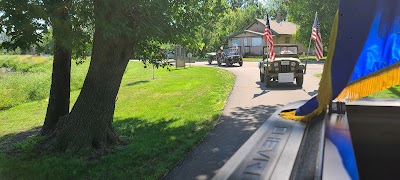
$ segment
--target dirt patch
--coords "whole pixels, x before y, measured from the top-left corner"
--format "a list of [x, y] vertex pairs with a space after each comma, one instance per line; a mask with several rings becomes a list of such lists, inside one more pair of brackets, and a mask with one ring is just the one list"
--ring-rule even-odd
[[8, 68], [0, 67], [0, 73], [6, 73], [13, 72], [12, 69]]
[[8, 74], [15, 72], [11, 70], [13, 69], [0, 67], [0, 78], [6, 76], [4, 75]]

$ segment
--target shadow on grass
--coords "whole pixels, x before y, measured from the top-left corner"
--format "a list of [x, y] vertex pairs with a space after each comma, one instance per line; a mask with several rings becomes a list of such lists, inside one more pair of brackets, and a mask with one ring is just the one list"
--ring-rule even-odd
[[[392, 87], [388, 89], [390, 92], [398, 97], [400, 97], [400, 91], [394, 87]], [[400, 85], [398, 86], [399, 88], [400, 90]]]
[[13, 144], [26, 140], [29, 136], [30, 137], [34, 135], [38, 135], [40, 133], [41, 127], [40, 125], [29, 130], [20, 132], [18, 133], [11, 133], [0, 137], [0, 151], [7, 152], [11, 151], [12, 149]]
[[[27, 151], [20, 152], [20, 154], [10, 154], [7, 156], [0, 154], [0, 164], [8, 163], [4, 166], [0, 165], [0, 177], [10, 177], [13, 179], [28, 179], [33, 176], [39, 179], [73, 179], [77, 178], [90, 179], [130, 179], [133, 177], [140, 179], [159, 179], [172, 167], [184, 159], [188, 152], [195, 147], [214, 126], [220, 114], [214, 114], [211, 119], [181, 120], [183, 119], [167, 119], [163, 118], [152, 121], [138, 117], [134, 117], [121, 119], [115, 118], [113, 126], [117, 133], [127, 144], [122, 146], [115, 147], [97, 158], [89, 157], [80, 157], [76, 154], [62, 155], [65, 153], [51, 153], [44, 155], [35, 155], [27, 159], [22, 158]], [[9, 134], [4, 137], [14, 137], [18, 134]]]
[[146, 80], [144, 81], [138, 81], [126, 84], [125, 86], [132, 86], [140, 84], [148, 83], [150, 81]]

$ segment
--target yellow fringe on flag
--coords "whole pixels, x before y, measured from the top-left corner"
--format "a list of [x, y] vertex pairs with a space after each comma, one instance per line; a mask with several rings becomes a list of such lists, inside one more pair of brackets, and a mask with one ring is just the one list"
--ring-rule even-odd
[[336, 98], [337, 101], [344, 101], [348, 102], [353, 101], [358, 99], [383, 90], [394, 86], [400, 84], [400, 61], [389, 67], [380, 70], [369, 75], [365, 77], [348, 84], [346, 87]]
[[317, 109], [316, 109], [311, 113], [305, 116], [296, 116], [295, 114], [296, 110], [285, 112], [281, 112], [280, 115], [284, 118], [299, 121], [307, 121], [318, 115], [323, 112], [326, 111], [327, 107], [331, 101], [332, 99], [332, 91], [331, 70], [332, 60], [334, 53], [336, 40], [337, 36], [338, 26], [338, 12], [337, 10], [335, 17], [333, 25], [331, 31], [330, 42], [328, 51], [328, 55], [323, 68], [322, 77], [320, 82], [318, 91], [317, 98], [319, 104]]

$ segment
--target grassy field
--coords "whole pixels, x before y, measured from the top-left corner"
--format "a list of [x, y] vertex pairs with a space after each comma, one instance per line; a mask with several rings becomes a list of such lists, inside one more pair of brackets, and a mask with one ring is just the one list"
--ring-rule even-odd
[[[144, 69], [141, 62], [130, 62], [125, 73], [118, 96], [113, 126], [120, 136], [127, 141], [127, 145], [108, 150], [106, 157], [95, 153], [91, 156], [83, 158], [77, 155], [52, 153], [48, 154], [37, 154], [33, 151], [34, 143], [41, 138], [33, 135], [25, 141], [17, 143], [13, 146], [16, 150], [13, 155], [0, 153], [0, 179], [159, 179], [171, 168], [184, 158], [187, 153], [196, 145], [215, 124], [219, 117], [229, 93], [233, 87], [234, 77], [231, 73], [221, 69], [206, 67], [194, 67], [183, 69], [172, 68], [170, 72], [165, 69], [159, 69], [155, 71], [156, 80], [151, 80], [153, 71], [149, 68]], [[27, 131], [41, 126], [46, 112], [47, 100], [43, 99], [21, 104], [5, 110], [0, 111], [0, 141], [17, 133]], [[79, 95], [79, 89], [71, 92], [71, 106]], [[86, 71], [87, 65], [83, 65], [81, 71]]]
[[[0, 110], [7, 109], [23, 103], [30, 102], [43, 99], [49, 96], [51, 81], [52, 57], [48, 56], [17, 55], [16, 55], [0, 55], [0, 68], [7, 68], [13, 72], [11, 73], [0, 73], [0, 94], [2, 98], [0, 98]], [[79, 90], [82, 86], [83, 80], [87, 71], [89, 62], [84, 64], [77, 66], [74, 63], [71, 67], [72, 74], [71, 75], [71, 91]]]

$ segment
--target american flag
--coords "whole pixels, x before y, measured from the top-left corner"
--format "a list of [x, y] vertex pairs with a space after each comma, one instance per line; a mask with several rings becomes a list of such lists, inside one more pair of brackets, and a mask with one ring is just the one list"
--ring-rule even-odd
[[323, 47], [321, 35], [320, 30], [320, 25], [318, 21], [317, 14], [316, 14], [314, 22], [312, 29], [312, 33], [311, 38], [316, 44], [315, 50], [316, 56], [316, 60], [319, 61], [323, 56]]
[[264, 36], [267, 40], [269, 45], [268, 52], [269, 50], [269, 57], [271, 61], [275, 60], [274, 47], [272, 34], [269, 21], [268, 15], [267, 14], [266, 25], [264, 32]]

